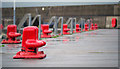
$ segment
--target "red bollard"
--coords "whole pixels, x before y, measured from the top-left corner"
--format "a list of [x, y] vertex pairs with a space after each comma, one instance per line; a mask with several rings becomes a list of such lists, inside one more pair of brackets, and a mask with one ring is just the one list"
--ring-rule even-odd
[[13, 44], [20, 43], [22, 42], [18, 39], [15, 38], [22, 35], [19, 33], [17, 33], [17, 26], [15, 25], [8, 25], [7, 28], [7, 39], [5, 39], [0, 43], [5, 44]]
[[84, 29], [81, 31], [86, 31]]
[[0, 28], [1, 29], [3, 29], [3, 25], [1, 23]]
[[91, 27], [91, 28], [89, 29], [94, 30], [94, 26], [92, 22]]
[[95, 29], [98, 29], [98, 26], [95, 22]]
[[117, 25], [117, 19], [116, 18], [112, 18], [112, 27], [116, 27]]
[[45, 55], [43, 51], [38, 51], [38, 47], [42, 47], [42, 46], [46, 45], [46, 42], [42, 41], [43, 40], [38, 40], [38, 28], [34, 26], [28, 26], [30, 27], [25, 27], [23, 30], [22, 46], [21, 51], [20, 51], [17, 53], [16, 54], [13, 58], [16, 59], [32, 59], [36, 58], [37, 59], [41, 59], [46, 57], [46, 53]]
[[41, 38], [51, 38], [52, 36], [48, 34], [53, 32], [49, 30], [49, 25], [43, 24], [45, 25], [41, 25], [43, 35], [42, 33]]
[[67, 28], [67, 24], [63, 24], [63, 35], [71, 34], [69, 32], [67, 32], [71, 30]]
[[[81, 28], [79, 26], [79, 24], [76, 24], [76, 33], [80, 33], [81, 31], [80, 32]], [[75, 33], [75, 31], [72, 32]]]
[[88, 31], [88, 24], [85, 24], [85, 31]]

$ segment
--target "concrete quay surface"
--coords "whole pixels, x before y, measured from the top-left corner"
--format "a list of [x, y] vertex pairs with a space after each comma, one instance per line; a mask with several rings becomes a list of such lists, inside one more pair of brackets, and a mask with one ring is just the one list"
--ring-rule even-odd
[[56, 38], [52, 38], [44, 39], [47, 43], [46, 46], [43, 47], [38, 50], [43, 50], [47, 56], [45, 59], [13, 59], [13, 57], [21, 48], [21, 44], [5, 44], [5, 47], [2, 47], [2, 51], [0, 55], [1, 57], [2, 55], [2, 66], [5, 67], [118, 67], [118, 29], [97, 29], [99, 30], [85, 32], [73, 34], [74, 35], [64, 35], [60, 37]]

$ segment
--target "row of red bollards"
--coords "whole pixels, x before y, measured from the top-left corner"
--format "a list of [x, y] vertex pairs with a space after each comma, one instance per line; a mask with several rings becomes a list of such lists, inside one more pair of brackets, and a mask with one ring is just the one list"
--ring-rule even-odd
[[[38, 51], [38, 48], [46, 45], [46, 42], [42, 40], [38, 40], [38, 28], [35, 26], [27, 26], [29, 27], [25, 27], [23, 30], [22, 45], [21, 51], [17, 52], [15, 56], [12, 57], [15, 59], [31, 59], [29, 58], [34, 59], [32, 58], [36, 59], [34, 58], [41, 59], [46, 57], [46, 55], [43, 51]], [[2, 44], [6, 44], [10, 43], [11, 44], [20, 43], [20, 40], [15, 38], [22, 35], [19, 33], [17, 33], [17, 26], [15, 25], [8, 25], [7, 30], [7, 39], [4, 39], [2, 42]], [[48, 34], [53, 32], [51, 31], [49, 31], [49, 25], [41, 25], [42, 32], [43, 34], [42, 33], [41, 38], [48, 38], [52, 37], [52, 36]], [[82, 31], [85, 31], [94, 30], [98, 29], [98, 25], [96, 23], [94, 26], [92, 22], [90, 29], [89, 28], [88, 26], [90, 25], [86, 24], [85, 23], [85, 27]], [[67, 24], [63, 24], [63, 35], [70, 34], [70, 32], [69, 34], [70, 28], [69, 30]], [[76, 33], [80, 33], [81, 32], [81, 27], [80, 29], [79, 24], [76, 24]], [[113, 18], [112, 21], [112, 27], [115, 27], [117, 24], [116, 18]], [[1, 30], [3, 28], [2, 24], [1, 26]], [[75, 33], [75, 31], [72, 32]]]
[[[12, 58], [17, 59], [24, 59], [33, 58], [31, 59], [36, 58], [41, 59], [46, 57], [46, 53], [45, 55], [43, 51], [38, 51], [38, 48], [46, 45], [46, 42], [41, 40], [38, 40], [38, 28], [35, 26], [27, 26], [29, 27], [25, 27], [23, 30], [22, 41], [22, 46], [21, 51], [20, 51]], [[19, 40], [15, 38], [22, 35], [19, 33], [17, 33], [17, 26], [15, 25], [8, 25], [7, 28], [7, 39], [5, 39], [1, 42], [4, 44], [8, 44], [9, 43], [13, 44], [16, 43], [20, 43], [20, 40]], [[53, 32], [51, 31], [49, 31], [49, 25], [41, 25], [42, 33], [44, 33], [40, 36], [43, 38], [49, 38], [52, 36], [48, 34]], [[64, 36], [66, 34], [71, 34], [67, 31], [70, 31], [70, 28], [69, 30], [67, 24], [63, 24], [63, 32]], [[76, 24], [76, 29], [76, 33], [80, 33], [81, 31], [80, 32], [81, 28], [80, 29], [79, 24]], [[96, 23], [94, 27], [92, 23], [91, 28], [93, 30], [94, 30], [98, 28], [97, 24]], [[88, 25], [85, 25], [85, 31], [88, 31]], [[73, 31], [74, 32], [75, 34], [75, 31]]]

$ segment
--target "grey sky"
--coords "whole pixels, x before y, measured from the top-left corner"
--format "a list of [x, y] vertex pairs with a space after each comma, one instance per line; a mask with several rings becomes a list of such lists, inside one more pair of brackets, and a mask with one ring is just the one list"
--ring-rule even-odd
[[[100, 4], [98, 5], [103, 4], [118, 4], [118, 3], [120, 0], [86, 0], [88, 1], [82, 0], [15, 0], [16, 2], [16, 7], [35, 7], [48, 6], [67, 6], [80, 5], [97, 5]], [[2, 2], [2, 7], [5, 8], [9, 7], [13, 7], [13, 4], [14, 0], [2, 0], [3, 4]]]
[[[120, 1], [120, 0], [15, 0], [17, 2], [116, 2]], [[2, 0], [2, 2], [13, 2], [14, 0]]]

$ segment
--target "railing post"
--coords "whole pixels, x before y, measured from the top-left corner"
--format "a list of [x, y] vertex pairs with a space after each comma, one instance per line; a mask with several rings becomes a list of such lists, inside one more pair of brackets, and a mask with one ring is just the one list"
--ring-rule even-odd
[[73, 34], [73, 18], [71, 18], [71, 34]]
[[16, 12], [15, 1], [15, 0], [14, 1], [14, 9], [12, 10], [14, 10], [13, 14], [14, 12], [13, 19], [13, 23], [15, 26], [16, 18], [15, 20], [16, 16], [15, 18], [16, 14], [15, 16]]
[[90, 19], [87, 20], [89, 24], [89, 29], [90, 31], [91, 24]]
[[38, 39], [41, 40], [41, 15], [38, 15], [39, 19], [39, 28]]
[[92, 20], [91, 18], [90, 21], [90, 27], [91, 29]]
[[74, 23], [75, 27], [74, 25], [75, 29], [75, 34], [76, 32], [76, 21], [77, 23], [76, 18], [74, 18], [74, 21], [75, 25]]
[[85, 29], [85, 19], [83, 19], [84, 31]]
[[31, 26], [31, 14], [29, 14], [29, 26]]
[[63, 35], [63, 17], [61, 17], [61, 35]]
[[83, 26], [82, 22], [82, 18], [80, 18], [80, 22], [81, 30], [81, 32], [83, 28], [82, 24]]
[[57, 34], [57, 18], [55, 16], [54, 21], [55, 24], [54, 29], [55, 30], [54, 33], [56, 36]]
[[83, 31], [84, 27], [84, 20], [85, 19], [81, 18], [81, 31]]

